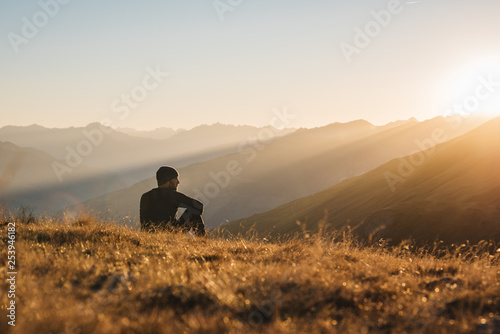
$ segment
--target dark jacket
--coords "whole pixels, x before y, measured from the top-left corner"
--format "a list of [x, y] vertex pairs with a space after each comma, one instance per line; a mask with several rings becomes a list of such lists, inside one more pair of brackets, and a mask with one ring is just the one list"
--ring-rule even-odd
[[176, 217], [178, 208], [186, 208], [186, 214], [189, 216], [200, 216], [203, 212], [203, 203], [197, 200], [187, 196], [175, 190], [167, 188], [155, 188], [142, 195], [140, 203], [140, 214], [141, 228], [144, 230], [150, 230], [156, 228], [166, 228], [169, 224], [172, 226], [176, 226], [177, 222]]

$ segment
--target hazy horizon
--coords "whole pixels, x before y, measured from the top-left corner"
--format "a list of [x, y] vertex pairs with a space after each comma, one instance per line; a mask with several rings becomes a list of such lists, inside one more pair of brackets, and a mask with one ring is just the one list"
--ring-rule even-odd
[[[117, 131], [124, 130], [131, 130], [139, 132], [148, 132], [165, 129], [176, 131], [189, 131], [204, 126], [211, 126], [220, 125], [224, 126], [245, 127], [245, 126], [259, 128], [267, 127], [273, 125], [263, 125], [261, 126], [249, 124], [233, 124], [222, 122], [216, 122], [212, 123], [205, 123], [196, 125], [189, 128], [174, 128], [166, 126], [159, 126], [151, 128], [136, 128], [132, 126], [112, 128]], [[287, 129], [300, 129], [298, 128], [310, 129], [319, 128], [333, 124], [339, 123], [344, 124], [360, 121], [365, 121], [375, 126], [383, 126], [395, 122], [401, 122], [408, 121], [413, 119], [419, 122], [427, 121], [437, 117], [441, 117], [454, 116], [452, 115], [437, 115], [423, 120], [413, 116], [405, 119], [398, 119], [390, 120], [386, 122], [378, 123], [371, 122], [368, 120], [360, 118], [340, 122], [334, 121], [330, 123], [327, 123], [316, 126], [297, 126], [283, 127]], [[58, 129], [79, 128], [83, 128], [96, 123], [103, 124], [97, 121], [86, 124], [74, 125], [63, 127], [55, 127], [34, 123], [25, 125], [13, 124], [1, 124], [0, 129], [11, 126], [16, 127], [22, 127], [39, 126], [48, 129]], [[497, 115], [490, 113], [478, 113], [469, 114], [471, 115], [482, 116], [486, 119], [497, 117]], [[464, 115], [466, 118], [468, 115]]]
[[[118, 131], [125, 129], [128, 129], [140, 132], [144, 132], [153, 131], [161, 129], [167, 129], [177, 131], [183, 130], [187, 131], [192, 130], [199, 127], [206, 126], [213, 126], [217, 125], [238, 127], [241, 126], [246, 126], [258, 128], [266, 127], [272, 125], [267, 125], [259, 126], [248, 124], [233, 124], [221, 122], [216, 122], [212, 123], [205, 123], [194, 126], [190, 128], [174, 128], [166, 126], [162, 126], [151, 128], [144, 129], [142, 128], [136, 128], [132, 126], [128, 127], [118, 127], [114, 129]], [[97, 123], [104, 125], [99, 122], [91, 122], [91, 123], [79, 125], [73, 125], [65, 127], [53, 127], [41, 124], [34, 123], [25, 125], [14, 124], [10, 124], [0, 125], [0, 129], [2, 128], [11, 126], [16, 127], [23, 127], [38, 126], [49, 129], [59, 129], [78, 128], [82, 128]], [[363, 119], [356, 119], [350, 120], [343, 122], [334, 122], [316, 126], [311, 126], [307, 127], [305, 126], [300, 128], [310, 129], [318, 127], [326, 126], [330, 124], [339, 123], [349, 123], [359, 121], [366, 121], [376, 126], [382, 126], [393, 122], [402, 121], [406, 121], [412, 119], [412, 118], [418, 121], [424, 121], [429, 119], [420, 120], [415, 117], [411, 117], [407, 119], [397, 119], [390, 121], [386, 123], [376, 124]], [[290, 127], [290, 129], [297, 128], [295, 127]], [[435, 117], [439, 117], [439, 115]]]

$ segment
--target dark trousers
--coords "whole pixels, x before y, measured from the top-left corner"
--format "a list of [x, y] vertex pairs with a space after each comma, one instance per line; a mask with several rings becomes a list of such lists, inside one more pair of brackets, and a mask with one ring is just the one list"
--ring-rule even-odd
[[192, 228], [196, 235], [201, 236], [205, 236], [206, 234], [204, 222], [200, 214], [193, 213], [188, 210], [186, 210], [178, 220], [176, 226], [182, 230], [182, 231], [187, 232]]
[[141, 230], [147, 232], [155, 232], [161, 230], [167, 230], [172, 231], [177, 230], [186, 233], [192, 228], [197, 236], [205, 236], [206, 234], [204, 223], [202, 218], [200, 214], [191, 212], [187, 209], [178, 220], [167, 222], [164, 221], [160, 222], [141, 222]]

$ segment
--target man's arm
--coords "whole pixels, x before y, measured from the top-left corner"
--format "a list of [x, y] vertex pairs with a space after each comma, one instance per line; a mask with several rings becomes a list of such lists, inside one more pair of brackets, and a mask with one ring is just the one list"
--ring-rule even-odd
[[175, 198], [177, 206], [182, 208], [186, 208], [190, 212], [193, 214], [201, 215], [203, 212], [204, 207], [202, 202], [178, 192], [175, 193]]

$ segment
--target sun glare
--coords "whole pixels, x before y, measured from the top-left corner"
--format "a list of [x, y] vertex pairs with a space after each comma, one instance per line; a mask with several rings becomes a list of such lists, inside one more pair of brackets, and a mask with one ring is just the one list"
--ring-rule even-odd
[[500, 58], [496, 57], [487, 57], [465, 64], [450, 75], [445, 81], [443, 85], [442, 97], [443, 115], [458, 114], [467, 114], [480, 113], [500, 116]]

